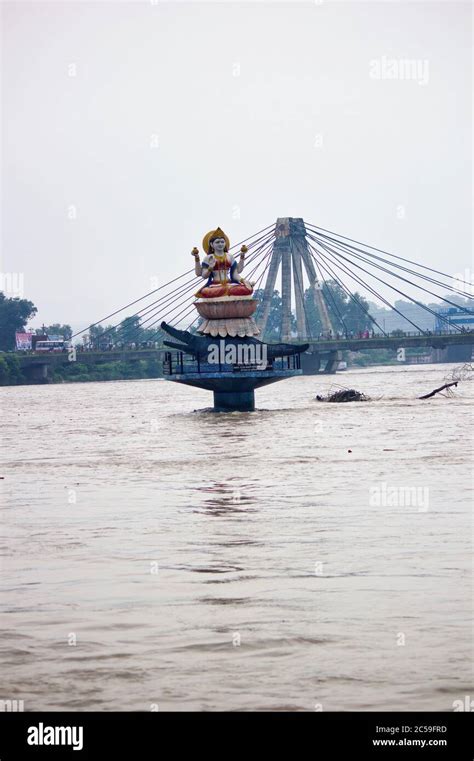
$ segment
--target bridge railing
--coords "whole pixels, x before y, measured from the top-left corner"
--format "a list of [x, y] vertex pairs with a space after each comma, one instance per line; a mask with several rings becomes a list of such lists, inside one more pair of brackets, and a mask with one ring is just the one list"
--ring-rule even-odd
[[363, 332], [359, 333], [337, 333], [334, 335], [321, 334], [316, 337], [312, 337], [307, 339], [312, 343], [347, 340], [347, 341], [356, 340], [382, 340], [390, 339], [399, 340], [405, 338], [414, 338], [418, 337], [422, 338], [442, 336], [472, 336], [474, 330], [465, 329], [453, 331], [446, 330], [420, 331], [395, 331], [385, 334], [380, 332], [374, 333], [370, 332], [368, 335]]
[[220, 362], [210, 362], [204, 361], [198, 357], [193, 357], [182, 352], [166, 352], [163, 361], [163, 374], [166, 375], [201, 374], [201, 375], [226, 372], [230, 373], [277, 370], [299, 370], [301, 366], [299, 354], [289, 355], [268, 360], [264, 363], [258, 363], [244, 362], [240, 363]]
[[[291, 339], [291, 343], [301, 343], [304, 339], [312, 344], [342, 341], [360, 341], [385, 340], [389, 339], [400, 340], [407, 338], [423, 338], [440, 336], [453, 337], [465, 336], [472, 338], [474, 329], [466, 329], [462, 330], [393, 331], [389, 333], [374, 333], [370, 330], [369, 335], [364, 335], [364, 332], [357, 333], [353, 332], [349, 333], [323, 334], [316, 336], [311, 336], [305, 339], [296, 337]], [[78, 355], [101, 354], [111, 354], [120, 352], [124, 354], [133, 353], [161, 353], [166, 352], [166, 347], [157, 345], [153, 346], [144, 346], [140, 344], [119, 346], [111, 344], [105, 347], [89, 346], [75, 346]], [[20, 356], [38, 356], [64, 354], [69, 353], [69, 347], [64, 347], [61, 352], [35, 351], [31, 349], [26, 350], [22, 349], [14, 352]]]

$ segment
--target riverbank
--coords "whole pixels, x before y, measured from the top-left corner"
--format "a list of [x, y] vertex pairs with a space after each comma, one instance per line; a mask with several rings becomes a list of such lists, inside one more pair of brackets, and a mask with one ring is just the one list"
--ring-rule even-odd
[[55, 367], [51, 366], [48, 369], [48, 376], [46, 380], [28, 380], [22, 372], [18, 359], [18, 355], [11, 353], [7, 353], [0, 356], [0, 386], [25, 385], [40, 385], [66, 383], [81, 383], [105, 381], [150, 379], [162, 377], [162, 369], [161, 362], [156, 359], [125, 361], [117, 361], [92, 365], [80, 362], [80, 356], [77, 361]]

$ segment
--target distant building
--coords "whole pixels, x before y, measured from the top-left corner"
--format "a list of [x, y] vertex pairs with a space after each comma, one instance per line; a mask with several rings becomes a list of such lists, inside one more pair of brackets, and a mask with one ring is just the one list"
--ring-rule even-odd
[[441, 331], [458, 332], [460, 328], [464, 327], [467, 330], [474, 330], [474, 310], [470, 310], [469, 313], [457, 307], [449, 307], [436, 309], [437, 315], [435, 326], [435, 331]]
[[389, 334], [396, 330], [400, 330], [407, 333], [417, 332], [417, 325], [421, 330], [434, 332], [443, 331], [456, 332], [461, 326], [467, 330], [474, 329], [474, 308], [468, 314], [459, 307], [441, 307], [439, 303], [430, 303], [426, 305], [432, 312], [416, 304], [402, 300], [393, 302], [396, 309], [384, 309], [374, 303], [369, 303], [369, 312], [381, 328], [374, 327], [375, 333], [385, 332]]
[[[394, 301], [394, 305], [398, 312], [393, 309], [385, 309], [378, 306], [373, 303], [369, 303], [369, 310], [370, 314], [376, 321], [380, 327], [373, 326], [375, 333], [379, 333], [383, 332], [389, 334], [396, 330], [400, 330], [407, 333], [414, 332], [418, 332], [418, 327], [423, 331], [434, 331], [436, 320], [435, 316], [422, 307], [410, 302], [402, 300]], [[428, 307], [434, 311], [439, 307], [434, 304], [429, 304]]]

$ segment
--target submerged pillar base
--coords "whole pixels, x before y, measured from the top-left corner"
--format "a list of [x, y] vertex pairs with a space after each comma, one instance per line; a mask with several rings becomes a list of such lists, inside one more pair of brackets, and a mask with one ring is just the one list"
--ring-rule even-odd
[[239, 392], [233, 391], [213, 391], [214, 399], [214, 411], [255, 411], [255, 394], [253, 390], [249, 391], [243, 391]]

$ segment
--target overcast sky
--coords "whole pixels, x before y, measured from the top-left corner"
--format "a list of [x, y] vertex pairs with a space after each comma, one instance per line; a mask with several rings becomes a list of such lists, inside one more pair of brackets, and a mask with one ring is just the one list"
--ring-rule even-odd
[[[472, 203], [471, 180], [471, 5], [453, 2], [303, 2], [183, 3], [145, 0], [141, 2], [3, 2], [3, 136], [2, 181], [3, 211], [2, 272], [24, 274], [24, 293], [40, 310], [33, 324], [66, 322], [81, 328], [151, 289], [154, 277], [164, 282], [192, 267], [191, 248], [201, 244], [203, 234], [219, 224], [235, 243], [271, 223], [279, 216], [295, 216], [451, 273], [472, 269], [471, 226]], [[395, 73], [390, 60], [417, 62], [409, 78]]]

